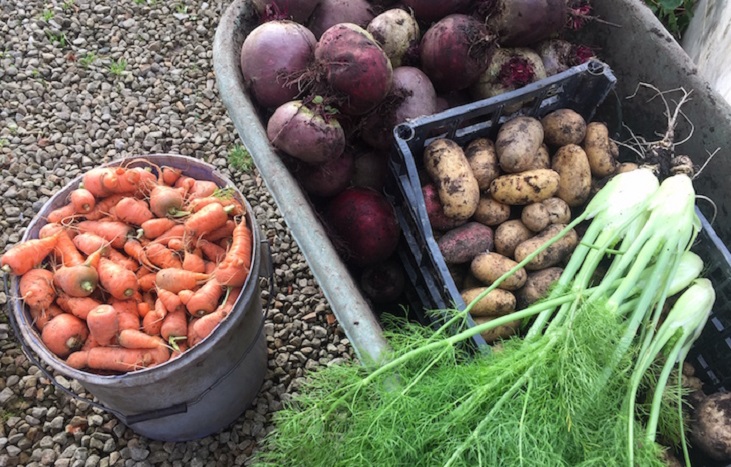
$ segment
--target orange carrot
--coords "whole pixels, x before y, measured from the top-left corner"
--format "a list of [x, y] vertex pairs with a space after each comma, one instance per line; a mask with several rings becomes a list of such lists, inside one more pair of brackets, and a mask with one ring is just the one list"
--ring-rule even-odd
[[69, 203], [53, 210], [46, 215], [46, 220], [51, 223], [60, 223], [67, 222], [72, 219], [79, 216], [74, 205]]
[[54, 256], [57, 262], [66, 266], [74, 266], [84, 263], [84, 258], [81, 253], [75, 245], [67, 229], [59, 223], [49, 223], [39, 230], [39, 238], [44, 238], [48, 236], [57, 235], [57, 243], [54, 249]]
[[114, 194], [109, 196], [102, 199], [97, 200], [95, 207], [83, 216], [88, 220], [97, 220], [101, 219], [106, 216], [110, 216], [114, 206], [125, 196], [121, 194]]
[[191, 315], [199, 317], [211, 313], [218, 307], [220, 299], [223, 294], [224, 289], [214, 277], [200, 287], [186, 303], [186, 308]]
[[226, 195], [218, 196], [220, 195], [213, 194], [213, 195], [201, 198], [191, 199], [186, 205], [187, 210], [195, 213], [207, 205], [216, 203], [229, 208], [230, 210], [229, 214], [233, 216], [240, 216], [244, 214], [245, 210], [241, 202], [232, 196]]
[[176, 181], [174, 185], [175, 188], [180, 188], [185, 195], [191, 190], [196, 181], [193, 177], [182, 175]]
[[157, 296], [163, 303], [166, 309], [170, 312], [175, 311], [182, 308], [182, 303], [180, 298], [177, 294], [167, 290], [163, 289], [157, 289]]
[[153, 240], [152, 242], [161, 244], [167, 246], [168, 242], [172, 239], [182, 239], [185, 232], [184, 224], [177, 224], [171, 228], [167, 231]]
[[171, 187], [164, 185], [157, 185], [152, 190], [149, 198], [150, 208], [153, 214], [160, 218], [179, 216], [184, 207], [185, 192], [181, 189]]
[[186, 250], [184, 253], [184, 258], [182, 264], [183, 269], [193, 272], [201, 273], [205, 272], [205, 262], [201, 256], [200, 248], [192, 252]]
[[157, 217], [146, 221], [141, 224], [141, 228], [143, 236], [148, 239], [155, 239], [176, 225], [176, 221], [165, 217]]
[[186, 342], [187, 346], [190, 348], [198, 344], [201, 339], [197, 335], [195, 329], [195, 325], [201, 318], [195, 318], [190, 319], [188, 323], [188, 330]]
[[41, 263], [54, 249], [57, 243], [58, 236], [55, 235], [41, 239], [32, 239], [21, 243], [17, 243], [0, 257], [0, 267], [4, 271], [20, 276]]
[[225, 259], [218, 264], [214, 275], [221, 285], [242, 287], [248, 275], [251, 264], [252, 250], [252, 235], [251, 231], [246, 224], [246, 220], [242, 219], [237, 225], [233, 235], [233, 243], [228, 251]]
[[196, 246], [200, 248], [206, 258], [211, 261], [215, 263], [219, 263], [225, 259], [227, 253], [225, 249], [214, 243], [203, 239], [201, 239], [196, 242]]
[[188, 344], [184, 341], [187, 339], [187, 336], [183, 336], [179, 338], [172, 338], [173, 344], [173, 350], [171, 353], [170, 360], [171, 360], [180, 356], [188, 350], [189, 348]]
[[53, 282], [55, 286], [66, 294], [72, 297], [87, 297], [94, 292], [99, 282], [99, 276], [97, 269], [86, 263], [74, 266], [64, 266], [56, 269], [53, 275]]
[[96, 167], [86, 172], [82, 179], [82, 187], [90, 192], [96, 197], [100, 198], [108, 196], [117, 191], [119, 187], [119, 177], [115, 168], [109, 167]]
[[167, 342], [174, 348], [177, 346], [176, 341], [187, 336], [188, 316], [184, 309], [178, 309], [167, 314], [163, 320], [160, 333], [165, 342]]
[[170, 351], [165, 347], [158, 347], [154, 349], [129, 349], [121, 347], [97, 347], [89, 350], [86, 362], [87, 367], [91, 369], [124, 372], [128, 372], [161, 364], [167, 361], [170, 356]]
[[87, 221], [80, 221], [77, 225], [80, 232], [85, 233], [91, 233], [100, 236], [110, 243], [112, 247], [122, 249], [128, 236], [134, 235], [134, 230], [130, 225], [117, 221]]
[[25, 304], [32, 310], [45, 310], [49, 308], [56, 298], [56, 293], [53, 287], [53, 273], [49, 270], [40, 268], [36, 268], [29, 271], [20, 277], [19, 284], [20, 295]]
[[52, 319], [56, 316], [65, 313], [60, 307], [55, 304], [51, 304], [50, 306], [44, 309], [36, 308], [30, 308], [29, 311], [33, 323], [37, 329], [42, 331], [46, 324]]
[[180, 177], [182, 175], [182, 171], [179, 169], [167, 166], [163, 166], [161, 169], [161, 179], [164, 184], [168, 186], [173, 186]]
[[205, 265], [205, 269], [204, 273], [213, 275], [217, 267], [217, 263], [213, 261], [206, 261]]
[[102, 255], [106, 256], [111, 260], [122, 265], [126, 268], [135, 271], [139, 268], [139, 263], [130, 258], [111, 246], [105, 239], [96, 235], [89, 233], [82, 233], [75, 236], [73, 241], [77, 248], [83, 253], [89, 255], [98, 250], [103, 248]]
[[113, 215], [121, 221], [128, 224], [139, 226], [146, 221], [155, 218], [151, 211], [150, 211], [146, 201], [132, 197], [124, 197], [116, 204], [113, 210]]
[[140, 268], [140, 271], [144, 271], [144, 274], [137, 275], [139, 289], [143, 292], [147, 292], [153, 290], [156, 285], [156, 274], [148, 269], [146, 268]]
[[118, 314], [119, 326], [120, 331], [126, 329], [133, 329], [138, 330], [141, 324], [138, 312], [138, 300], [131, 299], [129, 300], [122, 300], [111, 298], [108, 303], [114, 307]]
[[161, 244], [153, 242], [145, 248], [145, 255], [151, 264], [160, 268], [182, 268], [182, 263], [174, 251]]
[[225, 238], [231, 238], [237, 224], [233, 219], [228, 219], [224, 225], [204, 235], [202, 238], [206, 240], [214, 243]]
[[89, 329], [90, 336], [94, 338], [100, 345], [104, 346], [113, 344], [119, 331], [119, 319], [117, 310], [109, 304], [104, 304], [90, 311], [87, 317], [86, 322]]
[[214, 182], [206, 180], [195, 180], [194, 182], [188, 191], [188, 200], [192, 200], [212, 196], [219, 189], [218, 185]]
[[143, 318], [142, 323], [142, 330], [149, 335], [156, 336], [160, 334], [163, 320], [168, 313], [168, 311], [165, 307], [162, 301], [158, 298], [155, 302], [154, 308], [147, 313]]
[[139, 287], [137, 277], [135, 273], [116, 263], [106, 258], [101, 258], [98, 269], [99, 281], [102, 287], [114, 297], [120, 299], [125, 299], [129, 298], [136, 292]]
[[64, 311], [72, 314], [81, 319], [85, 320], [89, 312], [93, 309], [102, 304], [101, 302], [91, 297], [74, 297], [64, 294], [60, 294], [56, 300], [57, 305]]
[[158, 288], [168, 290], [175, 293], [185, 289], [193, 289], [199, 284], [204, 282], [209, 279], [209, 276], [205, 274], [190, 272], [182, 269], [166, 268], [167, 269], [162, 269], [156, 273], [156, 285]]
[[209, 204], [197, 212], [190, 215], [184, 222], [185, 230], [185, 234], [187, 238], [198, 238], [206, 234], [223, 226], [229, 218], [229, 208], [225, 208], [220, 204]]
[[151, 189], [157, 184], [157, 179], [150, 169], [142, 167], [126, 168], [119, 167], [117, 170], [119, 184], [115, 192], [119, 193], [140, 194], [148, 194]]
[[159, 347], [166, 347], [166, 342], [158, 336], [150, 335], [142, 331], [128, 329], [120, 332], [118, 338], [119, 345], [125, 348], [132, 349], [155, 349]]
[[77, 188], [70, 193], [69, 198], [70, 204], [74, 207], [76, 214], [85, 214], [91, 211], [96, 206], [96, 198], [90, 191], [84, 188]]
[[198, 341], [199, 342], [209, 336], [213, 331], [223, 320], [227, 316], [229, 312], [225, 310], [220, 309], [201, 317], [194, 323], [194, 334]]
[[43, 328], [41, 335], [41, 340], [51, 352], [62, 358], [66, 357], [72, 352], [81, 348], [88, 336], [88, 329], [84, 321], [68, 313], [63, 313], [51, 319]]
[[66, 359], [65, 363], [72, 368], [82, 370], [88, 367], [88, 359], [89, 349], [83, 349], [72, 352]]
[[177, 294], [180, 300], [183, 305], [187, 305], [187, 304], [195, 293], [195, 291], [186, 289], [178, 292]]

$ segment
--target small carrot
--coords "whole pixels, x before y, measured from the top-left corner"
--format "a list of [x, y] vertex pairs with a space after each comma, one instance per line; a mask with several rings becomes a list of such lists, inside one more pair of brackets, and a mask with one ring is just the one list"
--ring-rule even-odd
[[205, 269], [204, 273], [212, 275], [214, 274], [217, 267], [217, 263], [213, 261], [206, 261], [205, 265]]
[[237, 225], [233, 235], [233, 242], [224, 260], [219, 263], [214, 274], [214, 275], [221, 285], [240, 287], [244, 284], [248, 275], [251, 264], [252, 252], [252, 235], [251, 231], [246, 224], [246, 220], [242, 219]]
[[78, 216], [75, 206], [70, 203], [64, 205], [49, 212], [46, 218], [47, 221], [53, 223], [58, 223], [67, 222], [72, 219]]
[[187, 210], [195, 213], [207, 205], [215, 203], [223, 205], [225, 207], [231, 207], [230, 215], [235, 216], [240, 216], [246, 213], [242, 204], [235, 198], [231, 195], [218, 195], [214, 193], [213, 195], [201, 198], [191, 199], [186, 205]]
[[55, 304], [51, 304], [50, 306], [44, 309], [36, 308], [28, 309], [33, 323], [38, 330], [42, 331], [46, 324], [52, 319], [60, 314], [65, 313], [60, 307]]
[[201, 319], [194, 317], [188, 321], [188, 330], [186, 342], [187, 346], [191, 348], [199, 343], [201, 339], [196, 335], [195, 324]]
[[148, 269], [146, 268], [140, 268], [140, 271], [144, 271], [146, 273], [137, 275], [139, 289], [143, 292], [147, 292], [155, 289], [156, 285], [156, 274]]
[[121, 347], [97, 347], [89, 350], [86, 362], [88, 368], [98, 370], [127, 372], [150, 367], [164, 363], [170, 358], [170, 351], [165, 347], [158, 347], [154, 349], [129, 349]]
[[194, 332], [196, 337], [200, 341], [208, 337], [219, 324], [225, 319], [229, 312], [224, 310], [217, 310], [199, 318], [194, 325]]
[[170, 360], [174, 359], [180, 356], [187, 351], [189, 347], [186, 341], [187, 336], [180, 337], [175, 337], [171, 338], [171, 346], [173, 347], [173, 351], [171, 353]]
[[41, 335], [41, 339], [49, 351], [64, 359], [72, 352], [81, 348], [88, 336], [88, 329], [84, 321], [68, 313], [62, 313], [50, 320], [43, 328]]
[[182, 175], [176, 181], [174, 185], [175, 188], [180, 188], [185, 196], [191, 190], [196, 181], [193, 177]]
[[141, 324], [138, 312], [138, 305], [139, 301], [134, 299], [126, 300], [120, 300], [112, 297], [109, 301], [109, 304], [114, 307], [118, 314], [119, 326], [120, 331], [126, 329], [132, 329], [139, 330]]
[[57, 235], [57, 243], [54, 249], [54, 256], [57, 262], [66, 266], [75, 266], [84, 263], [84, 257], [78, 249], [69, 234], [69, 231], [59, 223], [48, 223], [39, 232], [39, 238], [44, 238], [51, 235]]
[[148, 239], [155, 239], [170, 229], [178, 223], [175, 220], [164, 217], [156, 217], [142, 223], [140, 226], [143, 236]]
[[96, 198], [90, 191], [84, 188], [77, 188], [70, 193], [69, 198], [70, 204], [73, 205], [74, 209], [77, 214], [85, 214], [91, 211], [96, 206]]
[[188, 200], [191, 200], [213, 196], [219, 189], [218, 185], [214, 182], [206, 180], [195, 180], [194, 182], [188, 191]]
[[96, 235], [89, 233], [83, 233], [75, 236], [73, 241], [77, 248], [83, 253], [89, 255], [98, 250], [103, 248], [102, 255], [117, 263], [122, 265], [126, 268], [135, 271], [139, 268], [139, 263], [130, 258], [111, 246], [105, 239]]
[[215, 263], [219, 263], [225, 259], [227, 253], [225, 249], [214, 243], [203, 239], [201, 239], [196, 242], [196, 246], [200, 248], [206, 258], [211, 261]]
[[116, 337], [119, 331], [119, 319], [117, 310], [109, 304], [103, 304], [90, 311], [87, 317], [86, 321], [90, 334], [100, 345], [105, 346], [115, 343]]
[[209, 204], [197, 212], [190, 215], [184, 222], [186, 238], [198, 238], [225, 225], [229, 217], [230, 207], [224, 207], [220, 204]]
[[83, 349], [72, 352], [66, 359], [65, 363], [72, 368], [82, 370], [88, 367], [88, 359], [89, 349]]
[[179, 179], [182, 174], [181, 170], [176, 168], [167, 166], [163, 166], [161, 169], [161, 179], [164, 184], [168, 186], [173, 186], [178, 179]]
[[185, 192], [181, 189], [176, 188], [163, 185], [157, 185], [151, 190], [149, 198], [150, 208], [153, 214], [159, 218], [172, 217], [178, 217], [184, 210]]
[[160, 334], [163, 320], [168, 313], [168, 311], [165, 307], [162, 301], [158, 298], [155, 302], [154, 308], [147, 313], [143, 318], [142, 323], [142, 330], [146, 333], [152, 336], [156, 336]]
[[182, 239], [185, 232], [185, 227], [181, 224], [177, 224], [171, 228], [167, 231], [153, 240], [152, 242], [161, 244], [167, 246], [167, 245], [171, 239]]
[[89, 312], [93, 309], [102, 304], [101, 302], [91, 297], [74, 297], [64, 294], [60, 294], [56, 300], [56, 304], [64, 311], [72, 314], [81, 319], [85, 320]]
[[156, 243], [153, 242], [145, 248], [145, 255], [151, 264], [160, 268], [182, 268], [182, 263], [176, 253], [162, 244]]
[[201, 255], [200, 249], [197, 249], [193, 252], [185, 250], [182, 265], [183, 269], [193, 272], [201, 273], [205, 272], [205, 262]]
[[215, 278], [212, 278], [201, 286], [186, 303], [186, 308], [191, 315], [199, 317], [206, 315], [214, 311], [219, 306], [219, 302], [224, 290]]
[[138, 194], [148, 194], [151, 189], [157, 184], [157, 178], [149, 168], [141, 167], [125, 168], [119, 167], [117, 170], [119, 184], [115, 192], [119, 193]]
[[156, 287], [176, 293], [185, 289], [193, 289], [199, 284], [204, 282], [209, 279], [209, 275], [187, 271], [182, 269], [166, 268], [167, 269], [162, 269], [156, 273]]
[[161, 336], [165, 342], [167, 342], [174, 348], [177, 346], [176, 341], [187, 336], [188, 316], [184, 309], [178, 309], [167, 314], [163, 320], [160, 332]]
[[107, 216], [110, 216], [114, 206], [125, 196], [122, 194], [113, 194], [97, 201], [96, 205], [84, 216], [86, 220], [99, 220]]
[[110, 243], [112, 247], [120, 249], [123, 248], [124, 244], [128, 237], [134, 235], [134, 230], [130, 225], [117, 221], [87, 221], [78, 222], [77, 227], [81, 233], [92, 233], [101, 237]]
[[233, 219], [228, 219], [224, 225], [204, 235], [202, 238], [206, 240], [214, 243], [223, 239], [232, 237], [234, 231], [237, 224]]
[[113, 214], [116, 218], [125, 223], [140, 226], [146, 221], [153, 219], [155, 217], [150, 210], [146, 201], [127, 196], [121, 199], [115, 206], [113, 210]]
[[20, 243], [16, 244], [3, 254], [0, 258], [0, 268], [4, 271], [19, 276], [24, 274], [36, 266], [42, 263], [45, 258], [53, 251], [57, 243], [58, 237], [54, 235], [41, 239], [33, 239]]
[[155, 349], [159, 347], [166, 347], [166, 341], [158, 336], [150, 335], [142, 331], [128, 329], [120, 332], [118, 338], [119, 346], [129, 349]]
[[119, 177], [116, 169], [111, 167], [96, 167], [86, 172], [82, 179], [82, 187], [90, 192], [97, 198], [102, 198], [110, 195], [118, 190], [119, 184]]
[[66, 294], [72, 297], [87, 297], [94, 292], [99, 282], [99, 276], [97, 269], [86, 263], [74, 266], [64, 266], [56, 269], [53, 275], [53, 282], [55, 286]]
[[53, 273], [49, 270], [41, 268], [36, 268], [30, 270], [20, 277], [19, 284], [19, 289], [20, 295], [24, 303], [32, 310], [46, 310], [51, 306], [56, 298], [56, 293], [53, 287]]
[[172, 238], [171, 238], [167, 244], [167, 248], [175, 252], [180, 252], [184, 250], [185, 248], [185, 244], [183, 240], [184, 239]]
[[178, 310], [183, 308], [183, 304], [180, 297], [176, 293], [163, 289], [157, 289], [157, 296], [162, 302], [166, 309], [170, 312]]
[[103, 288], [112, 296], [119, 299], [126, 299], [132, 297], [139, 287], [137, 277], [135, 273], [116, 263], [106, 258], [102, 258], [97, 269], [99, 274], [99, 281]]
[[183, 305], [187, 305], [187, 304], [195, 293], [195, 291], [186, 289], [187, 290], [182, 290], [177, 293], [178, 296], [180, 300]]

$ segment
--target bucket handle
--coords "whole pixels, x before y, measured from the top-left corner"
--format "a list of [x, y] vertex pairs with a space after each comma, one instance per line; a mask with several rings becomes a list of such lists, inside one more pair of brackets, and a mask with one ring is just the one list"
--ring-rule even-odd
[[[116, 410], [106, 406], [86, 397], [80, 395], [60, 384], [47, 368], [38, 359], [23, 338], [13, 312], [9, 310], [8, 317], [13, 332], [18, 339], [21, 349], [32, 364], [38, 368], [41, 372], [55, 387], [74, 399], [114, 415], [122, 421], [127, 426], [142, 422], [182, 413], [186, 413], [188, 406], [199, 402], [205, 394], [212, 390], [222, 382], [237, 368], [239, 364], [248, 354], [257, 341], [254, 341], [227, 373], [223, 375], [208, 388], [191, 401], [180, 403], [167, 407], [133, 415], [126, 415]], [[264, 238], [260, 243], [262, 261], [260, 265], [259, 278], [267, 276], [269, 284], [269, 297], [264, 313], [266, 317], [272, 298], [274, 279], [274, 271], [269, 242]], [[10, 296], [8, 281], [8, 274], [4, 274], [4, 288], [6, 296]], [[265, 319], [262, 319], [257, 335], [262, 331]]]

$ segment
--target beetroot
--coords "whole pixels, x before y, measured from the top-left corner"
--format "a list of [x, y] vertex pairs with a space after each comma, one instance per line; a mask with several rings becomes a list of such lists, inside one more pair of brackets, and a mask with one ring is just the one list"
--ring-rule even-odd
[[371, 20], [376, 16], [372, 6], [368, 0], [320, 0], [319, 4], [313, 13], [307, 25], [314, 35], [319, 39], [326, 30], [335, 25], [341, 23], [351, 23], [359, 26], [365, 28]]
[[371, 299], [375, 304], [383, 304], [396, 301], [401, 295], [405, 287], [405, 273], [400, 263], [393, 258], [390, 258], [385, 261], [365, 268], [361, 274], [360, 279], [360, 285], [365, 295]]
[[393, 72], [389, 59], [370, 34], [364, 29], [352, 23], [339, 23], [323, 33], [315, 49], [316, 68], [322, 77], [332, 89], [334, 97], [340, 110], [349, 115], [363, 115], [377, 106], [386, 96], [391, 89]]
[[303, 24], [308, 20], [321, 0], [252, 0], [253, 5], [259, 14], [263, 22], [274, 20], [288, 19]]
[[388, 152], [376, 150], [369, 150], [356, 155], [354, 162], [354, 172], [351, 179], [352, 186], [365, 187], [380, 191], [385, 187], [388, 171]]
[[431, 80], [436, 90], [441, 93], [465, 89], [475, 82], [482, 72], [486, 69], [494, 41], [482, 22], [470, 16], [459, 14], [452, 14], [433, 24], [423, 36], [420, 45], [421, 68]]
[[[483, 99], [492, 97], [520, 88], [547, 76], [540, 56], [530, 48], [499, 48], [493, 55], [487, 69], [470, 89], [474, 99]], [[506, 109], [510, 112], [516, 109]]]
[[433, 229], [439, 231], [447, 231], [463, 224], [467, 221], [464, 220], [460, 220], [449, 217], [444, 213], [442, 204], [439, 198], [437, 189], [433, 183], [429, 183], [421, 187], [428, 218]]
[[421, 116], [434, 114], [437, 110], [436, 92], [429, 78], [418, 68], [407, 66], [403, 66], [395, 69], [393, 73], [393, 82], [392, 89], [384, 103], [363, 119], [362, 139], [370, 145], [376, 148], [386, 150], [393, 144], [393, 130], [395, 126], [406, 121]]
[[472, 0], [402, 0], [402, 4], [413, 10], [415, 16], [418, 20], [427, 24], [441, 19], [451, 14], [460, 13], [466, 13], [469, 6]]
[[351, 187], [336, 195], [328, 204], [324, 217], [331, 234], [334, 243], [347, 263], [357, 266], [365, 267], [384, 261], [393, 254], [399, 241], [400, 229], [392, 206], [381, 193], [371, 189], [358, 187]]
[[300, 100], [288, 102], [278, 107], [268, 121], [267, 126], [267, 136], [272, 145], [293, 157], [310, 164], [321, 164], [333, 160], [342, 154], [345, 147], [345, 136], [342, 128], [336, 119], [320, 106], [309, 106]]
[[386, 11], [375, 17], [368, 25], [366, 29], [380, 45], [389, 58], [394, 69], [402, 65], [414, 64], [418, 59], [418, 48], [421, 34], [418, 22], [409, 12], [399, 8], [395, 8]]
[[594, 56], [593, 52], [589, 47], [572, 43], [562, 39], [548, 39], [537, 44], [534, 48], [541, 58], [547, 75], [550, 76], [565, 71], [570, 68], [582, 64]]
[[341, 155], [333, 160], [317, 166], [305, 165], [299, 168], [296, 172], [296, 177], [299, 181], [306, 192], [312, 196], [321, 197], [328, 197], [333, 196], [344, 190], [349, 184], [355, 170], [354, 157], [351, 151], [345, 150]]
[[528, 46], [546, 39], [561, 31], [566, 26], [569, 19], [569, 11], [566, 0], [496, 0], [487, 16], [488, 27], [497, 35], [499, 44], [504, 47], [515, 47]]
[[240, 57], [241, 70], [247, 87], [256, 101], [263, 107], [274, 108], [296, 98], [300, 91], [293, 76], [307, 68], [313, 59], [316, 42], [314, 35], [304, 26], [288, 20], [266, 22], [257, 27], [247, 36], [242, 45]]

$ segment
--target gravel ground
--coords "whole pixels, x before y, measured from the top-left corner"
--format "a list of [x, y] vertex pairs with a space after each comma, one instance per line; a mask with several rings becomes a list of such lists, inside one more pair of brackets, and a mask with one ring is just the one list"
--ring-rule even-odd
[[[174, 153], [188, 155], [209, 162], [234, 181], [253, 206], [261, 230], [270, 242], [275, 272], [273, 297], [262, 291], [265, 301], [272, 302], [265, 321], [269, 360], [265, 382], [252, 407], [219, 434], [186, 443], [165, 443], [138, 436], [113, 416], [73, 399], [54, 387], [22, 353], [8, 323], [9, 297], [0, 291], [0, 393], [0, 467], [17, 465], [92, 466], [216, 466], [247, 465], [270, 426], [271, 415], [293, 391], [306, 370], [354, 356], [351, 346], [333, 318], [327, 302], [255, 168], [248, 171], [229, 165], [229, 154], [240, 141], [217, 94], [212, 67], [212, 41], [219, 19], [229, 3], [218, 1], [109, 0], [101, 3], [84, 0], [0, 0], [0, 194], [0, 252], [18, 241], [28, 223], [52, 194], [89, 168], [117, 158], [150, 153]], [[76, 381], [57, 380], [84, 396], [86, 391]]]

